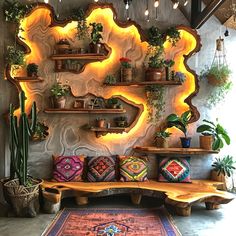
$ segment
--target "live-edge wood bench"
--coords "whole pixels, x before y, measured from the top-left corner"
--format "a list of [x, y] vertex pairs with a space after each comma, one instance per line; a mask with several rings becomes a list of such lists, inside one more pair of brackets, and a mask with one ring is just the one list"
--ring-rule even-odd
[[193, 180], [192, 183], [172, 183], [158, 182], [154, 180], [149, 180], [145, 182], [99, 182], [93, 183], [89, 182], [50, 182], [44, 180], [41, 185], [42, 193], [48, 213], [53, 213], [58, 210], [59, 211], [61, 199], [72, 193], [76, 198], [76, 204], [83, 205], [88, 203], [88, 197], [93, 196], [103, 196], [115, 194], [128, 193], [131, 195], [131, 199], [134, 204], [139, 204], [143, 195], [147, 195], [157, 197], [163, 199], [165, 204], [173, 207], [177, 214], [183, 216], [189, 216], [191, 213], [191, 206], [196, 203], [200, 202], [204, 202], [207, 210], [217, 209], [220, 204], [225, 204], [231, 201], [234, 197], [233, 195], [225, 191], [221, 191], [217, 189], [223, 184], [220, 182], [209, 180]]

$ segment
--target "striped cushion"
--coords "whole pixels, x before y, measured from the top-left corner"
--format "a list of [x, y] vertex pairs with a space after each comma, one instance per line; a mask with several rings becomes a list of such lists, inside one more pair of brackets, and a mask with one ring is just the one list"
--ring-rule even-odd
[[72, 181], [77, 182], [82, 181], [82, 177], [84, 165], [84, 156], [53, 156], [53, 164], [54, 168], [53, 175], [53, 181], [60, 182], [67, 182]]
[[159, 163], [159, 176], [158, 180], [162, 182], [191, 182], [190, 175], [190, 157], [173, 158], [169, 158], [165, 157], [167, 158], [160, 158]]
[[146, 181], [147, 179], [147, 162], [146, 158], [142, 158], [130, 156], [119, 156], [120, 162], [119, 160], [120, 174], [120, 180], [124, 182], [139, 181]]
[[97, 157], [89, 157], [87, 158], [88, 162], [87, 176], [87, 180], [90, 182], [106, 182], [115, 181], [116, 179], [116, 170], [115, 172], [116, 164], [116, 156], [101, 156]]

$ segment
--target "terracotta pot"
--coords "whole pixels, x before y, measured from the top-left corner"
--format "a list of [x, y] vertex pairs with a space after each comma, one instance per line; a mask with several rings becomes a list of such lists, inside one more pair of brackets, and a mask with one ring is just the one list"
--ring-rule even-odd
[[212, 150], [213, 138], [213, 136], [211, 135], [201, 135], [203, 136], [199, 136], [199, 138], [200, 148], [208, 150]]
[[145, 77], [147, 81], [158, 81], [162, 79], [162, 77], [163, 69], [152, 68], [148, 68], [146, 71], [146, 73]]
[[102, 53], [102, 44], [101, 43], [93, 44], [95, 43], [91, 43], [89, 44], [91, 53], [100, 54]]
[[124, 82], [131, 82], [132, 80], [132, 68], [121, 68], [121, 81]]
[[218, 182], [222, 182], [222, 186], [217, 187], [219, 188], [217, 189], [222, 190], [226, 191], [227, 189], [227, 183], [228, 177], [223, 175], [221, 172], [218, 176], [218, 172], [214, 170], [212, 170], [211, 173], [211, 180], [218, 181]]
[[53, 104], [54, 108], [58, 108], [61, 109], [65, 108], [66, 98], [64, 96], [60, 97], [58, 97], [58, 98], [54, 96], [53, 99]]
[[97, 122], [97, 126], [100, 128], [104, 128], [105, 126], [105, 120], [98, 120]]

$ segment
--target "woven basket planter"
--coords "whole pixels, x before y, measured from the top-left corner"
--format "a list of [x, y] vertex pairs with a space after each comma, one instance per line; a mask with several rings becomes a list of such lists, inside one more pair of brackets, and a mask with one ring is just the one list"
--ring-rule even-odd
[[207, 77], [208, 81], [208, 83], [214, 86], [221, 86], [227, 83], [228, 81], [228, 77], [224, 77], [220, 79], [218, 79], [213, 75], [209, 74]]
[[39, 187], [42, 181], [41, 180], [31, 179], [32, 186], [26, 187], [22, 185], [19, 185], [19, 181], [18, 179], [14, 179], [14, 180], [7, 181], [4, 185], [4, 192], [6, 198], [7, 198], [11, 205], [16, 215], [16, 216], [27, 217], [35, 217], [39, 211]]

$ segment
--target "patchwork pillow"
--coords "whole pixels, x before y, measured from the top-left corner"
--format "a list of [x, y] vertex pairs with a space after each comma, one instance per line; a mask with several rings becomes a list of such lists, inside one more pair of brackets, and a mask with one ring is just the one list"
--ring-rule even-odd
[[116, 180], [116, 160], [117, 160], [116, 156], [100, 156], [96, 157], [88, 157], [87, 160], [87, 180], [90, 182], [111, 182]]
[[146, 181], [147, 179], [147, 160], [148, 159], [144, 158], [129, 156], [119, 156], [120, 162], [119, 160], [120, 176], [120, 181], [127, 182], [135, 181], [136, 182], [140, 181], [138, 182]]
[[175, 158], [170, 157], [172, 158], [165, 157], [167, 158], [160, 158], [159, 163], [159, 176], [158, 180], [162, 182], [191, 182], [190, 175], [190, 157], [183, 157], [179, 158], [175, 157]]
[[67, 182], [72, 181], [77, 182], [82, 181], [82, 177], [84, 166], [84, 161], [85, 157], [82, 155], [80, 156], [53, 156], [53, 181], [62, 182]]

